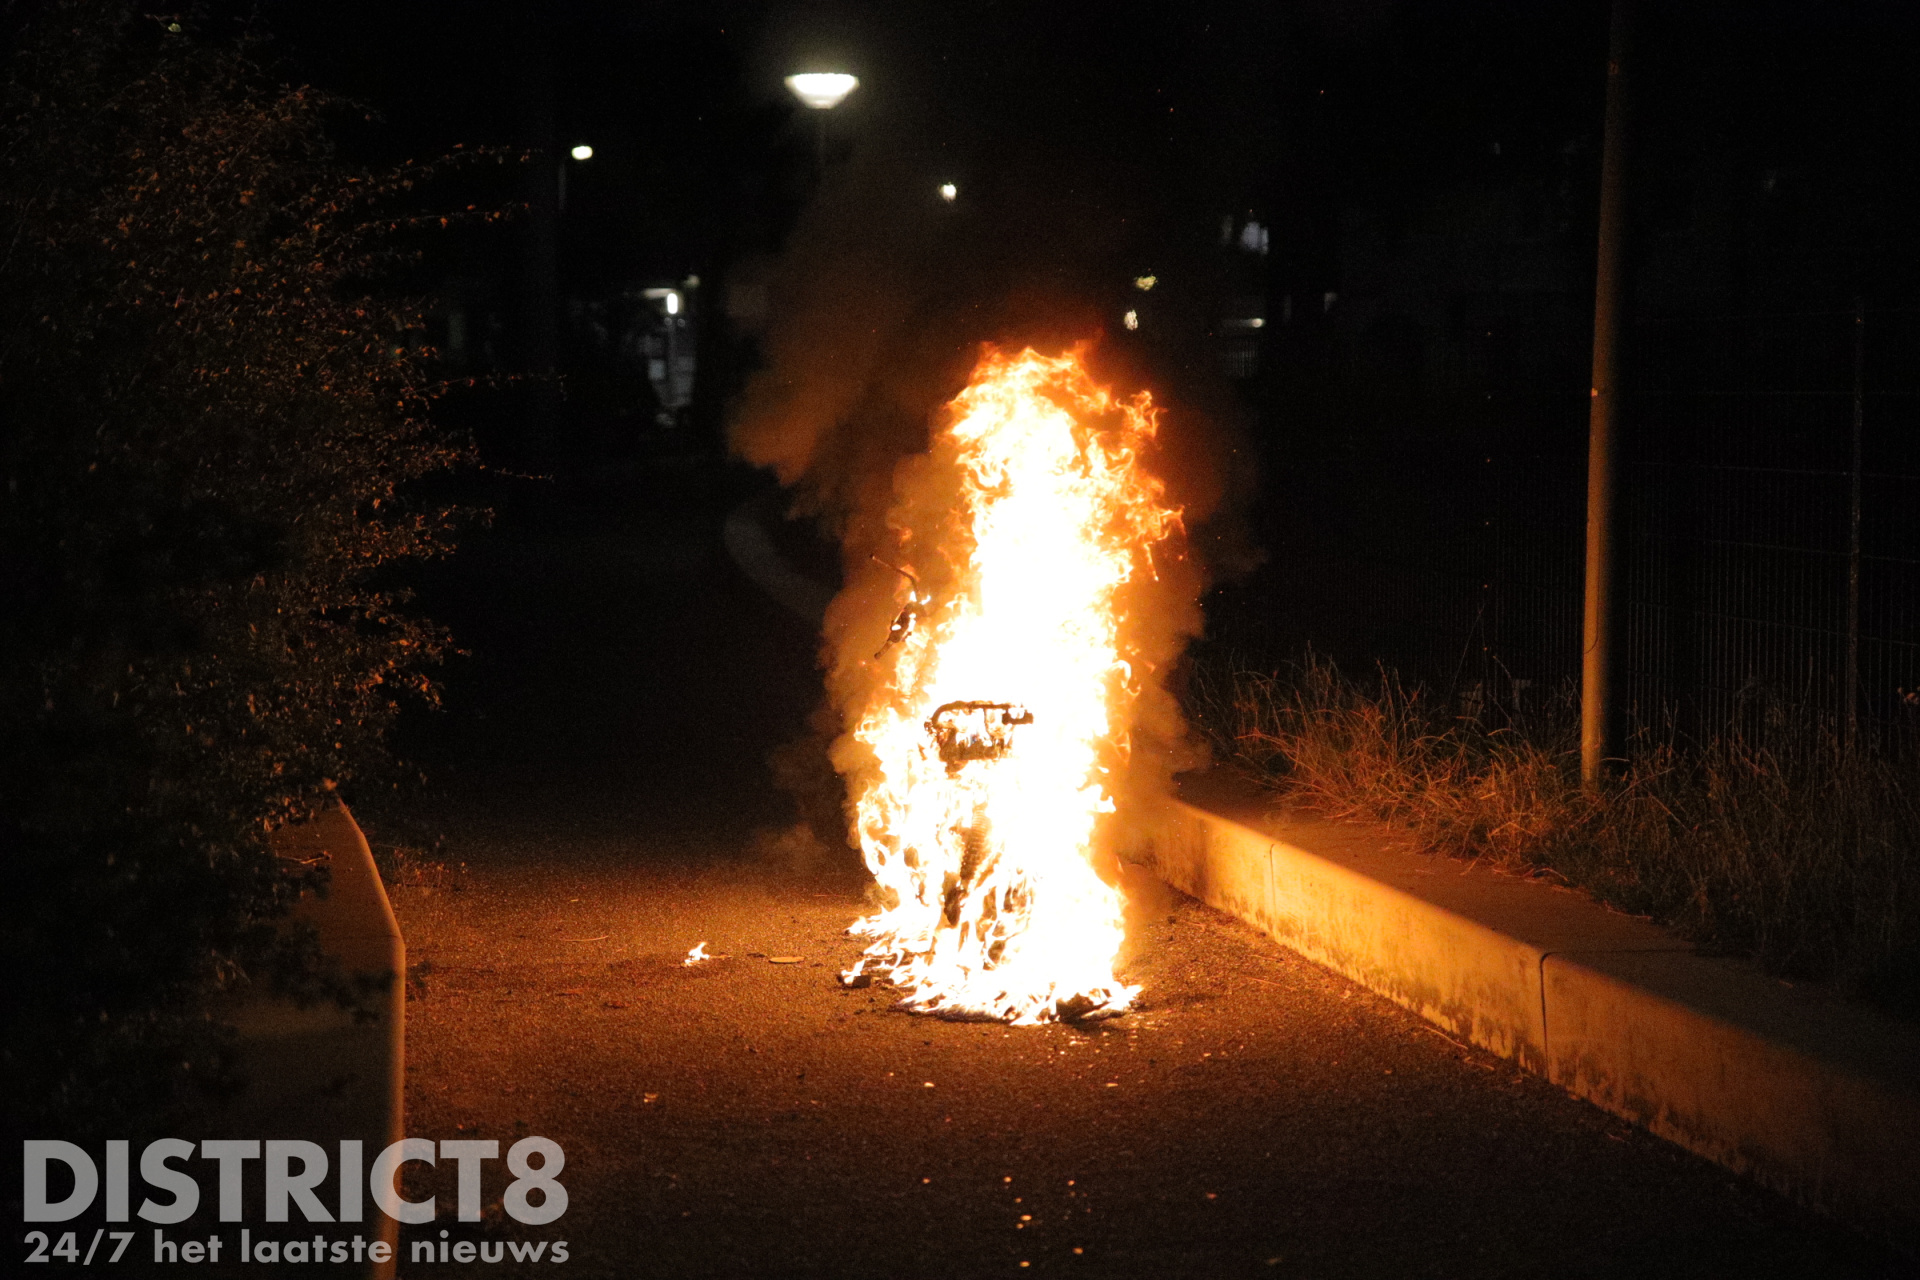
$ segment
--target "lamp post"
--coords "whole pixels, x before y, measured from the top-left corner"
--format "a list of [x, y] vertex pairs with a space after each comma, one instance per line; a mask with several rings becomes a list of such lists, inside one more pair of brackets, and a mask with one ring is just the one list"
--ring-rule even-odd
[[818, 170], [824, 171], [825, 159], [825, 127], [826, 113], [841, 103], [860, 83], [857, 77], [841, 72], [806, 72], [786, 76], [784, 84], [803, 105], [817, 113], [816, 156]]
[[[567, 204], [568, 184], [568, 166], [563, 162], [557, 165], [557, 207], [559, 212], [564, 213]], [[595, 151], [591, 145], [580, 143], [571, 147], [568, 154], [575, 163], [585, 163], [593, 157]]]
[[1620, 358], [1625, 326], [1626, 156], [1628, 123], [1627, 66], [1632, 0], [1613, 0], [1609, 45], [1601, 187], [1590, 417], [1582, 672], [1582, 781], [1590, 790], [1602, 786], [1621, 753], [1621, 692], [1617, 669], [1619, 620], [1617, 535], [1619, 423], [1622, 396]]

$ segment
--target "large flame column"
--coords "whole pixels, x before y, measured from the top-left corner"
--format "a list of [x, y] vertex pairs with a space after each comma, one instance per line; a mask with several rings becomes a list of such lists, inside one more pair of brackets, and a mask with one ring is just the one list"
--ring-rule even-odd
[[851, 710], [849, 779], [859, 844], [888, 906], [854, 927], [873, 942], [848, 979], [877, 974], [898, 986], [910, 1008], [1028, 1023], [1123, 1010], [1136, 993], [1113, 973], [1123, 935], [1121, 895], [1095, 872], [1091, 851], [1098, 816], [1113, 809], [1113, 775], [1124, 761], [1136, 675], [1128, 658], [1122, 588], [1137, 575], [1153, 573], [1153, 548], [1179, 527], [1179, 514], [1140, 459], [1158, 424], [1146, 393], [1122, 402], [1092, 382], [1077, 352], [1055, 357], [988, 351], [925, 455], [901, 467], [889, 522], [908, 599], [862, 699]]

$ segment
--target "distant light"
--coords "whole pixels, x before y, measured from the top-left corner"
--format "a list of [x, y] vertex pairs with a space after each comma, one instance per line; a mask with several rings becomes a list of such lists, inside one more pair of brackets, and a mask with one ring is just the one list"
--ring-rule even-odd
[[1124, 313], [1123, 322], [1126, 329], [1131, 331], [1139, 329], [1139, 316], [1137, 310], [1130, 309]]
[[1151, 273], [1134, 278], [1133, 283], [1135, 288], [1141, 291], [1149, 291], [1154, 288], [1157, 283], [1157, 277]]
[[938, 190], [942, 199], [950, 203], [956, 200], [958, 190], [956, 185], [952, 182], [942, 183]]
[[791, 92], [808, 108], [822, 110], [834, 108], [859, 85], [859, 80], [853, 74], [835, 73], [804, 73], [787, 76], [784, 82]]
[[679, 314], [682, 303], [682, 296], [679, 290], [668, 287], [656, 287], [643, 290], [643, 297], [660, 302], [665, 313], [670, 316]]
[[580, 144], [571, 148], [570, 155], [575, 161], [585, 161], [593, 157], [594, 151], [590, 145]]
[[678, 314], [680, 307], [680, 295], [676, 292], [670, 292], [665, 296], [664, 303], [666, 312], [670, 315]]

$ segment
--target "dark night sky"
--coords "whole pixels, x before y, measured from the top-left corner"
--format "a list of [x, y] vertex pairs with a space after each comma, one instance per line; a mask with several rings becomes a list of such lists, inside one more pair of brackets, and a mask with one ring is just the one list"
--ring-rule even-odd
[[[272, 0], [263, 9], [291, 74], [373, 104], [386, 124], [349, 144], [373, 157], [429, 156], [453, 144], [530, 142], [543, 50], [552, 63], [556, 136], [592, 140], [599, 154], [581, 180], [605, 235], [692, 259], [762, 247], [791, 220], [810, 124], [780, 90], [782, 72], [822, 57], [861, 74], [864, 86], [829, 121], [844, 148], [908, 132], [976, 188], [1032, 164], [1082, 186], [1091, 200], [1171, 235], [1222, 207], [1259, 206], [1305, 230], [1346, 202], [1407, 216], [1439, 189], [1466, 181], [1590, 182], [1595, 165], [1606, 5], [1466, 2], [1258, 4], [1229, 0], [1174, 6], [1006, 2], [971, 5], [471, 3], [309, 4]], [[1639, 49], [1643, 217], [1672, 224], [1692, 202], [1703, 172], [1730, 168], [1798, 187], [1797, 201], [1893, 214], [1913, 187], [1915, 17], [1909, 5], [1781, 0], [1646, 8]]]
[[[707, 331], [698, 415], [710, 434], [748, 415], [798, 412], [785, 396], [741, 408], [754, 369], [783, 384], [891, 367], [897, 387], [832, 387], [816, 411], [847, 417], [862, 398], [938, 404], [956, 387], [957, 352], [984, 338], [1038, 336], [1033, 317], [1130, 341], [1142, 380], [1222, 421], [1303, 423], [1319, 377], [1324, 403], [1350, 398], [1334, 382], [1434, 394], [1436, 372], [1481, 360], [1467, 347], [1505, 328], [1535, 339], [1500, 356], [1503, 382], [1444, 394], [1585, 394], [1608, 4], [1490, 0], [1204, 0], [1179, 6], [1009, 0], [972, 4], [468, 2], [306, 4], [272, 0], [263, 9], [286, 74], [369, 103], [381, 122], [342, 121], [347, 153], [374, 162], [438, 156], [454, 145], [595, 147], [590, 163], [567, 166], [568, 206], [560, 224], [560, 292], [575, 306], [699, 274], [710, 318], [737, 280], [773, 280], [772, 330]], [[1920, 20], [1911, 6], [1821, 0], [1642, 5], [1635, 51], [1634, 308], [1655, 315], [1903, 304], [1920, 289], [1911, 213], [1920, 186]], [[421, 284], [486, 279], [507, 368], [524, 361], [525, 235], [519, 231], [459, 242]], [[814, 170], [814, 119], [780, 85], [785, 72], [829, 65], [855, 72], [862, 87], [826, 118], [829, 164]], [[1263, 382], [1226, 379], [1217, 346], [1224, 315], [1265, 307]], [[1257, 219], [1272, 232], [1270, 256], [1226, 262], [1218, 231], [1226, 216]], [[1140, 272], [1165, 280], [1137, 342], [1114, 332]], [[494, 168], [454, 203], [526, 200], [525, 178]], [[578, 335], [561, 335], [570, 385], [586, 396]], [[851, 429], [908, 448], [914, 431], [870, 421]], [[964, 192], [950, 217], [931, 193], [945, 180]]]
[[454, 143], [523, 141], [542, 49], [553, 58], [558, 133], [593, 139], [600, 161], [650, 211], [710, 209], [770, 165], [769, 148], [805, 132], [779, 82], [784, 71], [821, 58], [861, 74], [864, 85], [830, 121], [841, 140], [912, 130], [977, 182], [1011, 156], [1038, 155], [1103, 187], [1102, 199], [1156, 213], [1191, 198], [1231, 204], [1268, 201], [1275, 162], [1325, 140], [1329, 122], [1342, 149], [1357, 147], [1373, 162], [1348, 176], [1359, 185], [1392, 188], [1454, 163], [1487, 132], [1558, 132], [1594, 102], [1598, 12], [1543, 19], [1533, 6], [1270, 5], [1229, 2], [1169, 7], [1011, 3], [973, 5], [558, 5], [526, 6], [486, 0], [478, 4], [269, 4], [265, 10], [293, 74], [377, 106], [387, 125], [360, 146], [379, 156], [429, 155]]

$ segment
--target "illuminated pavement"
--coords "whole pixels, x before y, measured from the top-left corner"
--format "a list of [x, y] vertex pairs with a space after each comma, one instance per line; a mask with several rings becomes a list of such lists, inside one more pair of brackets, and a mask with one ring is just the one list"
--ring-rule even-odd
[[[448, 777], [435, 809], [449, 864], [394, 894], [416, 974], [408, 1028], [408, 1133], [427, 1137], [547, 1135], [567, 1150], [568, 1213], [550, 1228], [434, 1223], [482, 1239], [568, 1239], [566, 1274], [630, 1277], [1215, 1276], [1842, 1276], [1894, 1274], [1884, 1261], [1721, 1172], [1437, 1031], [1201, 906], [1169, 897], [1134, 911], [1127, 975], [1147, 989], [1141, 1012], [1082, 1030], [945, 1022], [893, 1012], [883, 990], [844, 991], [833, 979], [856, 949], [841, 932], [860, 910], [860, 879], [843, 866], [801, 871], [754, 841], [784, 818], [762, 760], [798, 730], [813, 699], [810, 638], [738, 579], [718, 550], [718, 514], [732, 495], [712, 493], [628, 515], [483, 546], [440, 590], [442, 606], [480, 653], [430, 751]], [[690, 969], [679, 960], [699, 940], [728, 958]], [[441, 1268], [512, 1275], [510, 1264]]]

